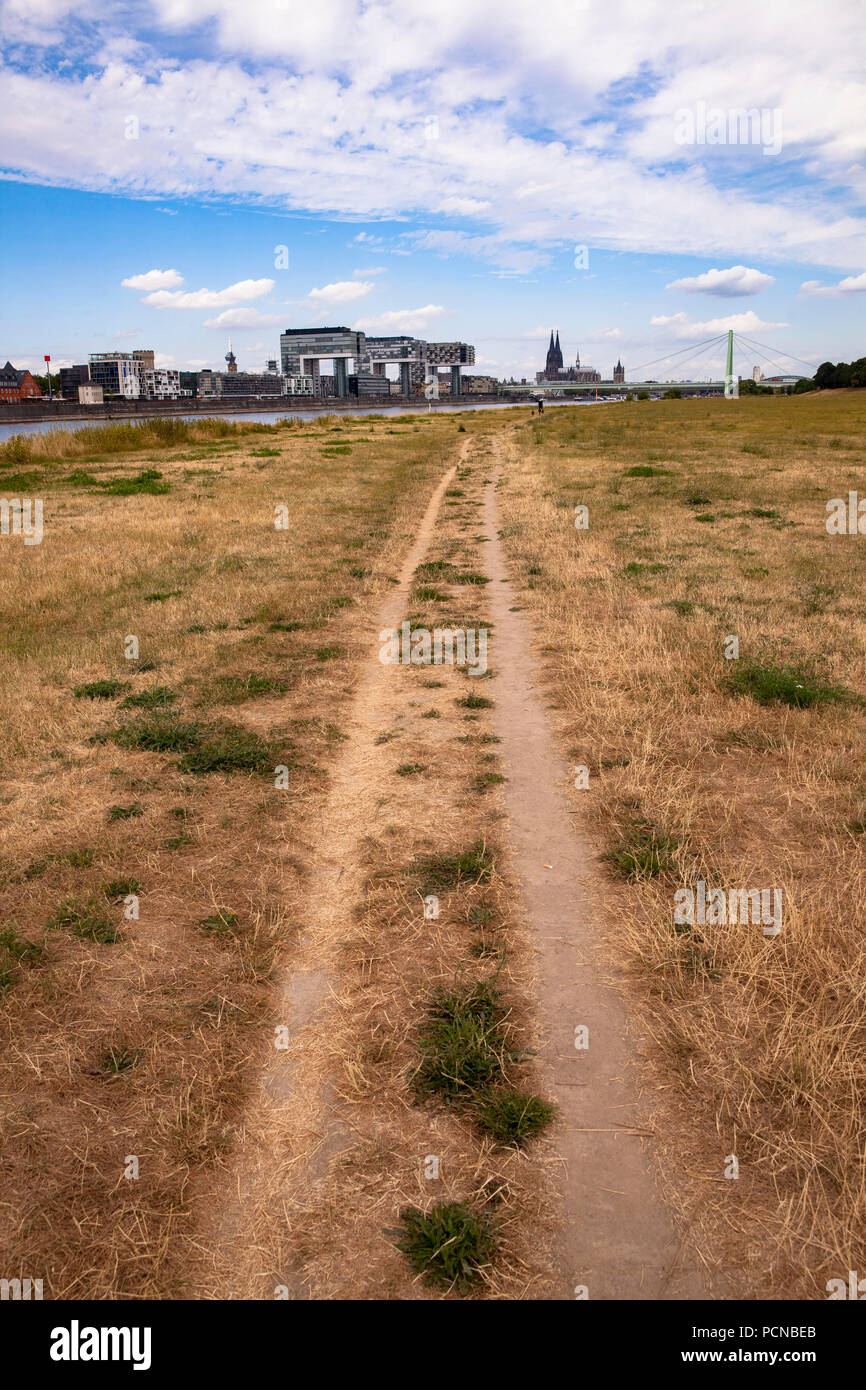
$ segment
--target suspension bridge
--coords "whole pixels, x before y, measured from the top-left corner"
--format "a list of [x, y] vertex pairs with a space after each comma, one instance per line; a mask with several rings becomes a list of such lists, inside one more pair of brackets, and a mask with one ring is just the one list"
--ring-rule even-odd
[[[654, 396], [672, 388], [689, 395], [723, 395], [727, 398], [736, 398], [739, 394], [740, 375], [734, 373], [735, 352], [749, 361], [759, 357], [765, 363], [777, 369], [777, 376], [763, 382], [772, 389], [781, 390], [791, 386], [800, 377], [813, 375], [817, 364], [810, 364], [780, 350], [760, 344], [742, 334], [730, 330], [696, 344], [690, 344], [679, 350], [630, 369], [630, 380], [621, 382], [609, 380], [582, 382], [563, 380], [543, 380], [532, 384], [502, 385], [500, 389], [506, 392], [529, 392], [534, 395], [562, 394], [567, 395], [616, 395], [643, 390]], [[720, 378], [704, 380], [636, 378], [635, 374], [668, 364], [681, 369], [699, 355], [705, 358], [708, 353], [719, 353], [719, 360], [725, 348], [725, 372]], [[783, 366], [784, 362], [795, 363], [808, 368], [808, 373]]]

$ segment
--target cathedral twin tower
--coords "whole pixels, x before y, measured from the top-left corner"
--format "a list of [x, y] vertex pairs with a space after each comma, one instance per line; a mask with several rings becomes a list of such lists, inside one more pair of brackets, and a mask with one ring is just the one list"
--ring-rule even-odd
[[[601, 380], [601, 375], [592, 368], [581, 368], [579, 353], [577, 353], [575, 366], [564, 370], [563, 356], [560, 345], [559, 332], [551, 330], [550, 340], [543, 377], [547, 381], [553, 381], [559, 378], [572, 381], [589, 382], [597, 382]], [[613, 372], [613, 382], [624, 382], [624, 369], [619, 359]], [[540, 372], [537, 379], [543, 379]]]

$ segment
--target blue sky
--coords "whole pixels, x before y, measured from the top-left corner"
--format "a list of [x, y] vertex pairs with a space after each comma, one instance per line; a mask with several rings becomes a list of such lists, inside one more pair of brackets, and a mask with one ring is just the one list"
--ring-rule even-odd
[[[734, 24], [730, 12], [699, 0], [671, 6], [592, 0], [439, 0], [319, 0], [315, 7], [278, 0], [156, 0], [149, 5], [58, 0], [0, 0], [0, 96], [6, 116], [0, 194], [5, 242], [1, 358], [37, 368], [45, 351], [60, 365], [112, 348], [153, 347], [164, 366], [220, 365], [230, 336], [241, 367], [255, 370], [276, 355], [281, 328], [328, 323], [475, 343], [478, 370], [524, 377], [542, 366], [550, 328], [559, 328], [565, 360], [595, 364], [606, 377], [618, 355], [631, 370], [690, 346], [695, 358], [685, 367], [658, 361], [647, 375], [718, 375], [722, 357], [696, 345], [730, 328], [808, 362], [863, 356], [866, 299], [864, 33], [860, 0], [831, 0], [817, 23], [813, 5], [772, 1]], [[745, 374], [759, 357], [752, 353], [736, 363]]]

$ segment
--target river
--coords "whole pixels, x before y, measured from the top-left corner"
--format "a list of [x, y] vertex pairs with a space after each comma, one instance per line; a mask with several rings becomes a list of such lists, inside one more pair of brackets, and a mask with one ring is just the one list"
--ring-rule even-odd
[[[161, 417], [159, 411], [154, 411], [153, 415], [130, 418], [88, 420], [78, 419], [0, 424], [0, 443], [17, 434], [25, 435], [43, 432], [52, 429], [75, 430], [83, 428], [97, 428], [103, 425], [139, 423], [148, 418], [171, 418], [187, 421], [216, 418], [239, 422], [273, 424], [284, 418], [304, 420], [314, 420], [329, 412], [322, 409], [210, 413], [202, 414], [177, 414], [173, 412]], [[429, 412], [423, 406], [403, 405], [377, 408], [357, 407], [342, 407], [334, 413], [340, 416], [384, 416], [507, 409], [521, 407], [525, 409], [533, 407], [533, 401], [511, 401], [471, 404], [439, 405]], [[544, 409], [573, 404], [596, 404], [590, 400], [570, 400], [546, 401]]]

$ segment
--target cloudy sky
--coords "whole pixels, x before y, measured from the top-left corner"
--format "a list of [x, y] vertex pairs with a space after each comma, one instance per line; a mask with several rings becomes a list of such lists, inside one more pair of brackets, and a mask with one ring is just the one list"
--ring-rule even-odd
[[[341, 0], [0, 0], [4, 262], [2, 358], [21, 365], [85, 360], [89, 351], [152, 346], [165, 366], [219, 365], [230, 336], [242, 368], [263, 368], [283, 327], [335, 324], [475, 343], [478, 370], [521, 377], [542, 367], [549, 329], [558, 327], [567, 363], [577, 352], [607, 375], [619, 354], [629, 371], [660, 378], [720, 374], [722, 356], [701, 344], [730, 328], [767, 347], [780, 366], [866, 354], [866, 152], [863, 0], [830, 0], [820, 9], [801, 0], [765, 0], [747, 10], [692, 0]], [[746, 374], [763, 357], [747, 348], [735, 365]]]

